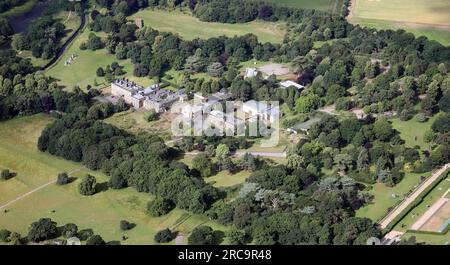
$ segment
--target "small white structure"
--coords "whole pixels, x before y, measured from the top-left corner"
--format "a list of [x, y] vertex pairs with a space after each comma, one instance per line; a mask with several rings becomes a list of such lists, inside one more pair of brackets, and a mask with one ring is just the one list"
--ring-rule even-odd
[[245, 71], [244, 79], [249, 78], [256, 77], [259, 72], [257, 68], [246, 68], [246, 73]]
[[285, 81], [280, 83], [281, 88], [283, 88], [296, 87], [299, 91], [303, 90], [304, 86], [301, 85], [297, 83], [290, 80]]
[[78, 57], [76, 54], [71, 54], [71, 56], [64, 62], [64, 66], [68, 66], [72, 64], [74, 60]]

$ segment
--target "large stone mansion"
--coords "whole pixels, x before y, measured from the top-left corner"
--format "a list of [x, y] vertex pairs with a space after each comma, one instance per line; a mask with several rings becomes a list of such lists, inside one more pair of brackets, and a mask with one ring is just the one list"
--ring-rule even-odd
[[136, 109], [153, 110], [158, 113], [167, 111], [172, 105], [174, 103], [178, 101], [182, 102], [187, 99], [187, 95], [181, 90], [175, 92], [170, 90], [164, 89], [158, 84], [153, 85], [146, 88], [127, 79], [124, 78], [115, 80], [111, 85], [111, 94], [116, 97], [123, 98], [125, 102], [131, 105]]

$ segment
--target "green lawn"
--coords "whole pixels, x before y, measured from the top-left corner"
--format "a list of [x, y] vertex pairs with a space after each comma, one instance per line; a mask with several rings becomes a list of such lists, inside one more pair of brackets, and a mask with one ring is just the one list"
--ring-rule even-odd
[[[80, 164], [61, 159], [38, 151], [36, 147], [37, 138], [42, 130], [52, 119], [43, 114], [33, 116], [18, 118], [0, 123], [0, 168], [7, 168], [17, 173], [15, 177], [6, 181], [0, 181], [0, 206], [21, 195], [56, 178], [57, 173], [64, 171], [69, 172], [79, 168], [72, 176], [77, 178], [76, 181], [65, 186], [57, 186], [52, 184], [8, 206], [8, 212], [0, 212], [0, 227], [19, 232], [25, 236], [30, 223], [42, 217], [50, 217], [61, 225], [70, 222], [76, 223], [81, 229], [91, 228], [108, 241], [121, 239], [122, 235], [126, 235], [130, 238], [121, 244], [153, 244], [153, 236], [158, 230], [169, 227], [188, 235], [192, 229], [201, 224], [206, 224], [225, 232], [226, 228], [210, 221], [206, 216], [192, 215], [183, 210], [177, 209], [165, 216], [157, 218], [150, 217], [144, 214], [145, 206], [153, 198], [145, 193], [139, 193], [131, 188], [120, 190], [109, 190], [101, 192], [89, 197], [81, 196], [76, 189], [80, 179], [89, 173], [96, 176], [99, 183], [104, 183], [109, 178], [101, 173], [88, 170]], [[124, 232], [119, 230], [119, 220], [127, 220], [136, 224], [135, 228], [130, 231]]]
[[364, 26], [372, 27], [380, 29], [404, 29], [418, 36], [422, 35], [434, 40], [438, 41], [445, 45], [450, 45], [450, 6], [448, 0], [430, 0], [426, 1], [420, 0], [391, 0], [387, 1], [383, 0], [379, 1], [356, 0], [353, 9], [353, 15], [350, 19], [352, 23], [360, 24]]
[[[247, 171], [241, 171], [235, 174], [231, 174], [227, 171], [220, 171], [215, 175], [204, 179], [208, 183], [209, 183], [218, 188], [224, 188], [233, 186], [238, 185], [244, 183], [246, 179], [250, 176], [251, 172]], [[179, 161], [184, 163], [190, 167], [192, 167], [192, 162], [195, 156], [189, 155], [190, 156], [185, 156]], [[233, 159], [234, 162], [237, 162], [238, 159], [234, 158]], [[213, 158], [213, 161], [215, 161], [215, 158]]]
[[216, 175], [206, 179], [206, 182], [210, 183], [214, 186], [220, 188], [224, 188], [233, 186], [238, 185], [244, 183], [251, 173], [252, 172], [246, 171], [241, 171], [235, 174], [231, 174], [227, 171], [221, 171]]
[[[366, 205], [358, 210], [357, 209], [356, 215], [359, 217], [368, 217], [374, 221], [378, 221], [382, 218], [387, 214], [389, 208], [395, 206], [402, 201], [406, 194], [420, 183], [420, 175], [429, 176], [429, 173], [420, 174], [414, 173], [407, 173], [401, 182], [394, 187], [388, 187], [382, 183], [377, 183], [373, 185], [371, 190], [367, 192], [374, 196], [373, 203]], [[395, 197], [392, 196], [394, 193]]]
[[307, 0], [264, 0], [267, 2], [272, 2], [285, 6], [301, 8], [308, 9], [314, 9], [326, 11], [339, 11], [342, 4], [342, 0], [313, 0], [315, 1]]
[[106, 119], [105, 122], [108, 123], [135, 134], [143, 132], [151, 133], [155, 133], [164, 138], [170, 139], [171, 134], [171, 123], [173, 116], [169, 113], [165, 113], [161, 115], [159, 120], [150, 122], [148, 122], [144, 119], [147, 112], [143, 111], [128, 110], [124, 112], [114, 114], [113, 116]]
[[285, 32], [283, 23], [273, 23], [257, 21], [240, 24], [230, 24], [203, 22], [193, 16], [177, 11], [170, 12], [159, 10], [152, 10], [148, 9], [140, 11], [132, 16], [131, 19], [138, 18], [142, 18], [145, 25], [161, 31], [177, 33], [184, 38], [190, 40], [197, 38], [207, 38], [216, 37], [224, 35], [232, 37], [251, 33], [255, 34], [261, 42], [269, 42], [278, 43], [282, 42]]
[[406, 239], [412, 236], [416, 237], [416, 241], [419, 242], [426, 242], [426, 244], [435, 245], [448, 245], [450, 241], [450, 232], [445, 235], [438, 235], [426, 234], [410, 232], [406, 232], [402, 237], [402, 238]]
[[398, 118], [391, 119], [393, 128], [400, 132], [400, 135], [403, 140], [405, 140], [405, 145], [408, 147], [420, 146], [421, 149], [427, 149], [429, 145], [424, 142], [424, 135], [426, 131], [430, 129], [432, 124], [438, 115], [435, 115], [426, 122], [422, 123], [417, 121], [417, 116], [408, 121], [402, 121]]
[[[89, 84], [93, 85], [95, 79], [99, 85], [105, 82], [104, 77], [96, 77], [96, 70], [100, 67], [105, 67], [116, 61], [122, 66], [124, 66], [124, 70], [128, 76], [132, 74], [132, 65], [129, 60], [123, 61], [119, 61], [114, 55], [108, 54], [107, 50], [103, 49], [94, 51], [90, 50], [80, 50], [79, 48], [81, 43], [87, 41], [88, 37], [91, 32], [87, 27], [73, 42], [71, 46], [67, 49], [62, 57], [53, 67], [46, 71], [46, 74], [57, 79], [59, 84], [71, 89], [76, 85], [77, 85], [84, 89]], [[72, 53], [78, 56], [70, 66], [64, 66], [65, 61]], [[104, 38], [107, 36], [103, 33], [95, 33], [95, 34]]]

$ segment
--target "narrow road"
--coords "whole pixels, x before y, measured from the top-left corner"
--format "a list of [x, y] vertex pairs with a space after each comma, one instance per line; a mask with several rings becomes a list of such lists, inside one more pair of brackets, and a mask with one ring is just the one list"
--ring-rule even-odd
[[402, 212], [428, 187], [437, 179], [450, 167], [450, 163], [449, 163], [444, 166], [435, 172], [432, 176], [427, 179], [414, 191], [405, 199], [392, 211], [387, 214], [385, 218], [382, 219], [379, 223], [381, 229], [385, 229], [398, 215]]
[[[0, 206], [0, 210], [1, 210], [18, 201], [40, 190], [56, 182], [56, 179], [53, 180], [48, 182], [18, 197]], [[82, 168], [78, 168], [68, 173], [69, 176], [74, 173], [80, 170]]]

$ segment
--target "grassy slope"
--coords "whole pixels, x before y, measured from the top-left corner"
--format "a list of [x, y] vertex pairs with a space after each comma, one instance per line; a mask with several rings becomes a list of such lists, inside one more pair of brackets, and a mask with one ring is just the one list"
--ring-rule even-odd
[[[130, 238], [122, 244], [152, 244], [154, 235], [158, 230], [168, 227], [176, 229], [186, 235], [195, 227], [201, 224], [206, 224], [225, 232], [226, 228], [210, 221], [205, 216], [191, 215], [183, 210], [177, 209], [165, 216], [157, 218], [148, 217], [144, 213], [145, 205], [152, 198], [147, 194], [137, 192], [131, 188], [120, 190], [107, 190], [90, 197], [85, 197], [78, 194], [77, 188], [80, 178], [89, 173], [95, 175], [100, 183], [106, 182], [107, 177], [99, 172], [93, 172], [86, 169], [81, 165], [39, 152], [35, 146], [41, 131], [51, 120], [48, 116], [40, 114], [34, 116], [19, 118], [0, 123], [0, 168], [8, 168], [17, 173], [16, 177], [7, 181], [0, 181], [0, 201], [1, 205], [55, 178], [58, 172], [79, 169], [73, 176], [78, 178], [75, 182], [63, 187], [52, 185], [46, 187], [16, 202], [8, 207], [9, 213], [0, 212], [0, 228], [5, 228], [25, 234], [30, 223], [42, 217], [50, 217], [61, 225], [68, 222], [76, 223], [80, 228], [91, 228], [107, 240], [120, 240], [122, 235], [126, 234]], [[119, 221], [125, 219], [137, 224], [133, 230], [124, 233], [119, 230]], [[178, 227], [174, 225], [185, 219]]]
[[149, 26], [158, 30], [163, 31], [177, 33], [184, 38], [190, 40], [197, 38], [206, 38], [215, 37], [223, 35], [229, 36], [242, 35], [249, 33], [252, 33], [258, 36], [259, 40], [263, 42], [269, 42], [280, 43], [283, 39], [285, 32], [281, 23], [275, 23], [261, 22], [257, 21], [243, 24], [227, 24], [203, 22], [190, 15], [179, 12], [170, 12], [159, 10], [154, 11], [150, 10], [142, 10], [131, 17], [132, 19], [137, 18], [142, 18], [144, 21], [144, 25]]

